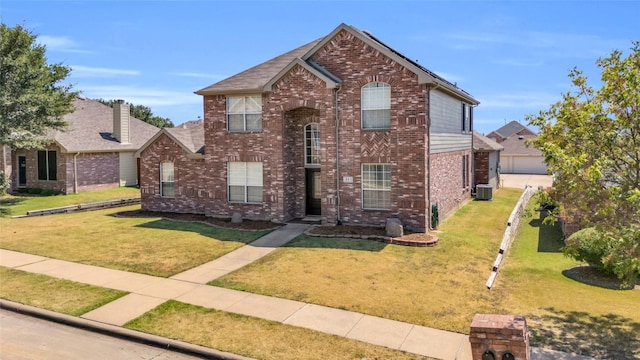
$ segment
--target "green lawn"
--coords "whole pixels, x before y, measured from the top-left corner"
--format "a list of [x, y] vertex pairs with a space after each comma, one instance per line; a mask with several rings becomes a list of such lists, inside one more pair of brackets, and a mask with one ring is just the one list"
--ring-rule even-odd
[[50, 277], [43, 275], [29, 273], [0, 266], [0, 297], [9, 300], [61, 313], [78, 316], [119, 298], [128, 293], [99, 287]]
[[158, 218], [120, 218], [112, 216], [116, 212], [136, 209], [140, 206], [126, 207], [76, 213], [14, 219], [0, 217], [0, 248], [7, 249], [64, 260], [163, 277], [168, 277], [215, 259], [240, 247], [260, 237], [270, 231], [240, 231], [223, 229], [197, 223], [188, 223], [165, 220]]
[[487, 292], [485, 285], [509, 215], [520, 194], [515, 188], [497, 191], [493, 202], [473, 201], [441, 224], [438, 245], [432, 248], [421, 248], [392, 245], [366, 240], [302, 236], [254, 263], [214, 281], [210, 284], [241, 290], [324, 305], [436, 328], [467, 333], [475, 312], [492, 313], [498, 311], [501, 291]]
[[34, 210], [51, 208], [88, 203], [119, 199], [140, 197], [140, 189], [129, 187], [121, 187], [112, 189], [87, 192], [83, 192], [76, 194], [48, 196], [27, 195], [27, 194], [8, 195], [0, 197], [0, 217], [6, 216], [25, 215], [27, 211]]

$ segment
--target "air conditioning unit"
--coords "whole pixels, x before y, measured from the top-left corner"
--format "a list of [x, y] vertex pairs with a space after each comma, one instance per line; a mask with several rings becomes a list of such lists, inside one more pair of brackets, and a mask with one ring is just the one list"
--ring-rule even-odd
[[493, 187], [489, 184], [480, 184], [476, 185], [476, 199], [479, 200], [492, 200], [492, 193]]

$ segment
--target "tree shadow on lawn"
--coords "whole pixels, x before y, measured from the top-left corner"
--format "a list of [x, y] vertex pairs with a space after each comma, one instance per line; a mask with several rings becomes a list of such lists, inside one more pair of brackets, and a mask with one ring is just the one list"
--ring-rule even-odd
[[199, 223], [174, 221], [165, 219], [160, 219], [158, 220], [151, 221], [136, 225], [136, 227], [154, 229], [194, 232], [199, 234], [199, 235], [222, 241], [235, 241], [247, 244], [271, 231], [265, 230], [260, 232], [250, 231], [246, 231], [235, 229], [226, 229]]
[[552, 225], [543, 223], [544, 216], [541, 214], [539, 219], [534, 219], [529, 222], [529, 225], [538, 229], [538, 252], [557, 253], [562, 252], [562, 247], [564, 247], [563, 234], [559, 222]]
[[531, 316], [527, 318], [531, 335], [531, 345], [570, 353], [574, 353], [602, 359], [638, 359], [640, 355], [640, 323], [619, 315], [609, 314], [598, 316], [593, 316], [585, 312], [569, 311], [561, 311], [552, 307], [545, 309], [552, 314], [540, 316]]
[[326, 237], [315, 237], [312, 235], [301, 235], [285, 245], [285, 247], [296, 248], [319, 248], [353, 250], [363, 251], [378, 252], [382, 251], [388, 244], [383, 242], [367, 239], [360, 239], [340, 237], [334, 237], [330, 238]]
[[24, 198], [16, 197], [6, 197], [8, 198], [0, 199], [0, 217], [8, 216], [12, 214], [10, 207], [18, 204], [26, 200]]

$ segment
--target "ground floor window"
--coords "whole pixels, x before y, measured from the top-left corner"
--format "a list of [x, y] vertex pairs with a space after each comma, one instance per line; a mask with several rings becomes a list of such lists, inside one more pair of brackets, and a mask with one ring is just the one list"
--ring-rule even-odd
[[469, 155], [463, 155], [462, 158], [462, 188], [465, 189], [469, 187], [470, 185], [470, 159]]
[[262, 203], [263, 183], [263, 164], [260, 162], [228, 162], [228, 200], [231, 202], [258, 203]]
[[391, 209], [391, 173], [389, 164], [362, 164], [362, 207], [366, 209]]
[[41, 150], [37, 152], [38, 168], [38, 180], [57, 180], [57, 155], [56, 151]]
[[160, 170], [160, 175], [161, 183], [160, 189], [162, 197], [175, 197], [174, 182], [174, 163], [169, 161], [165, 161], [161, 163]]

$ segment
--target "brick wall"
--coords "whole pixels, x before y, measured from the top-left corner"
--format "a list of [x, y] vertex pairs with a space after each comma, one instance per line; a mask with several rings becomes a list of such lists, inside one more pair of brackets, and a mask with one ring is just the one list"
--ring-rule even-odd
[[[154, 211], [204, 214], [206, 205], [211, 195], [209, 184], [203, 176], [206, 172], [204, 159], [189, 159], [183, 149], [172, 140], [163, 134], [159, 139], [142, 152], [140, 170], [140, 183], [142, 209]], [[161, 197], [160, 192], [160, 164], [164, 161], [170, 161], [174, 163], [174, 197]]]
[[18, 179], [19, 173], [18, 166], [18, 156], [26, 156], [26, 178], [27, 182], [26, 187], [33, 188], [47, 189], [62, 193], [66, 193], [66, 188], [65, 184], [66, 178], [66, 163], [64, 154], [61, 153], [59, 146], [52, 145], [43, 150], [52, 151], [56, 151], [56, 176], [57, 180], [38, 180], [38, 163], [37, 154], [38, 150], [34, 149], [30, 150], [23, 150], [21, 149], [14, 151], [13, 156], [15, 169], [14, 167], [12, 183], [14, 184], [14, 189], [18, 187]]
[[520, 316], [504, 315], [494, 315], [476, 314], [472, 322], [469, 337], [471, 345], [473, 360], [482, 360], [482, 355], [487, 351], [492, 352], [496, 359], [502, 359], [503, 354], [509, 352], [518, 360], [530, 360], [530, 354], [529, 333], [525, 318]]
[[432, 203], [438, 205], [439, 220], [441, 221], [449, 215], [470, 198], [470, 187], [463, 187], [462, 180], [462, 159], [463, 155], [467, 155], [471, 156], [471, 149], [464, 151], [459, 151], [440, 153], [431, 155], [431, 169], [432, 173], [431, 180], [431, 195]]
[[74, 176], [74, 157], [75, 159], [75, 167], [77, 170], [77, 192], [112, 188], [116, 188], [120, 186], [119, 181], [119, 155], [116, 151], [108, 153], [82, 153], [77, 155], [73, 154], [58, 154], [58, 161], [65, 163], [66, 175], [65, 191], [69, 194], [74, 192], [75, 183]]
[[489, 184], [489, 152], [474, 152], [474, 186], [478, 184]]

